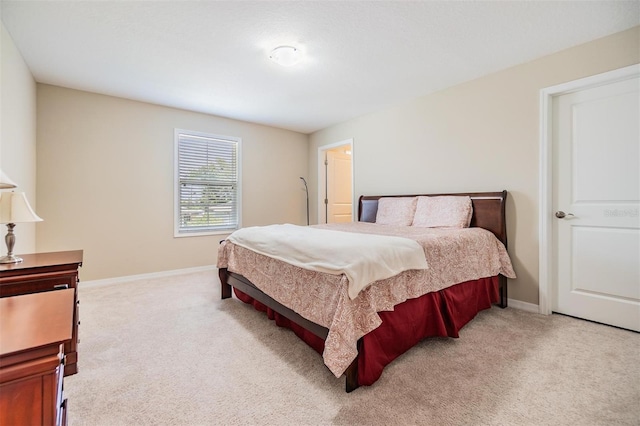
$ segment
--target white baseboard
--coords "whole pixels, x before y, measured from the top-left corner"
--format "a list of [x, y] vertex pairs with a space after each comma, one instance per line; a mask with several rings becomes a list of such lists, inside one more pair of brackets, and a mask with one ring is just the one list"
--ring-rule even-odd
[[111, 278], [97, 280], [83, 281], [80, 283], [81, 287], [94, 287], [114, 284], [127, 282], [144, 279], [152, 279], [172, 276], [205, 271], [215, 271], [218, 269], [214, 266], [203, 266], [201, 267], [197, 267], [174, 270], [163, 271], [150, 273], [126, 276]]
[[521, 301], [513, 299], [508, 299], [507, 303], [509, 308], [510, 307], [516, 309], [524, 310], [525, 311], [535, 313], [539, 313], [539, 305]]

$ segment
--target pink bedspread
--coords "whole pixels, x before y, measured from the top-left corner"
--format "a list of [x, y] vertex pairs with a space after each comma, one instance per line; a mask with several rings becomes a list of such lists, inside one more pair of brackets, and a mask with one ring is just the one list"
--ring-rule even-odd
[[501, 274], [509, 278], [515, 278], [510, 259], [502, 243], [490, 232], [480, 228], [446, 229], [387, 226], [361, 222], [340, 224], [320, 225], [316, 227], [346, 231], [400, 236], [417, 240], [424, 248], [429, 270], [410, 270], [391, 278], [379, 281], [365, 289], [353, 300], [348, 297], [348, 282], [344, 275], [337, 276], [303, 269], [259, 254], [228, 242], [222, 242], [218, 252], [218, 267], [243, 275], [266, 294], [309, 320], [329, 329], [323, 355], [324, 363], [339, 378], [357, 355], [357, 342], [359, 338], [378, 327], [381, 322], [378, 312], [392, 310], [395, 305], [430, 292], [438, 291], [458, 283]]

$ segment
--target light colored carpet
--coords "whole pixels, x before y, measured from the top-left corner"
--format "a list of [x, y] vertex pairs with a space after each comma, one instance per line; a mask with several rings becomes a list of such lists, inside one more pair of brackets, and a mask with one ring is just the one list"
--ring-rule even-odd
[[323, 364], [321, 357], [289, 331], [276, 326], [261, 313], [237, 300], [220, 300], [216, 271], [208, 271], [156, 279], [80, 288], [81, 316], [78, 374], [64, 379], [71, 425], [355, 425], [640, 425], [640, 334], [562, 316], [543, 316], [509, 308], [484, 311], [462, 330], [460, 339], [427, 339], [388, 366], [377, 384], [345, 394], [344, 379], [336, 379]]

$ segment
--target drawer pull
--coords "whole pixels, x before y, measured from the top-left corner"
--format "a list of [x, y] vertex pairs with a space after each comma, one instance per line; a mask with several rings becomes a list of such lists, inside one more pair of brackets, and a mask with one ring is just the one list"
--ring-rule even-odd
[[69, 287], [69, 285], [67, 284], [60, 284], [58, 285], [54, 285], [54, 290], [68, 289]]

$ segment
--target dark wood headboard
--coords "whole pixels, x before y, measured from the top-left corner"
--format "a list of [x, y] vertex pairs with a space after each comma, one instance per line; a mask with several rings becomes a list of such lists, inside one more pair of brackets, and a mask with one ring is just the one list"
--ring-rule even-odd
[[358, 216], [359, 221], [375, 223], [378, 205], [378, 200], [383, 197], [400, 197], [433, 196], [447, 195], [468, 196], [471, 198], [473, 207], [473, 214], [470, 227], [480, 227], [490, 231], [507, 247], [507, 239], [505, 209], [507, 194], [507, 190], [499, 192], [487, 192], [465, 193], [441, 194], [397, 195], [385, 196], [363, 196], [359, 197]]

